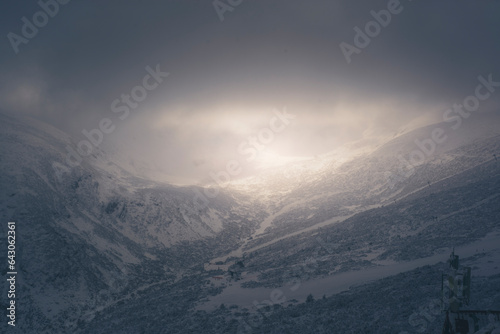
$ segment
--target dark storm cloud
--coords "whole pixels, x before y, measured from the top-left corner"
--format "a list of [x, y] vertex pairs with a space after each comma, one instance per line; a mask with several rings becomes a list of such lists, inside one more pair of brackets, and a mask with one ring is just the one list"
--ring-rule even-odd
[[[379, 34], [348, 63], [339, 46], [342, 41], [354, 45], [355, 27], [364, 28], [367, 22], [375, 20], [370, 12], [387, 9], [389, 1], [244, 1], [232, 10], [225, 12], [221, 23], [211, 1], [72, 1], [59, 7], [59, 12], [26, 44], [19, 45], [19, 54], [15, 54], [7, 37], [9, 31], [21, 35], [22, 17], [30, 19], [40, 8], [36, 1], [6, 2], [1, 5], [2, 18], [0, 25], [5, 37], [0, 46], [0, 66], [3, 80], [0, 85], [1, 108], [7, 111], [29, 113], [77, 135], [85, 128], [95, 127], [102, 117], [117, 118], [110, 109], [111, 102], [142, 82], [147, 66], [159, 66], [171, 76], [149, 95], [113, 135], [116, 142], [125, 142], [126, 131], [138, 134], [137, 146], [176, 146], [165, 149], [165, 156], [176, 155], [170, 174], [187, 167], [209, 166], [215, 146], [232, 152], [242, 138], [267, 122], [270, 108], [286, 106], [297, 115], [298, 122], [283, 139], [302, 138], [286, 154], [307, 155], [308, 147], [315, 147], [321, 153], [337, 143], [353, 140], [378, 131], [392, 131], [428, 112], [439, 120], [443, 109], [471, 94], [477, 83], [477, 76], [491, 74], [500, 82], [500, 46], [498, 42], [500, 5], [499, 1], [400, 1], [401, 10]], [[153, 130], [169, 144], [151, 145], [152, 135], [139, 135]], [[232, 112], [236, 121], [243, 120], [248, 124], [248, 129], [233, 130], [234, 122], [220, 121], [230, 119]], [[498, 109], [499, 96], [494, 96], [481, 108]]]

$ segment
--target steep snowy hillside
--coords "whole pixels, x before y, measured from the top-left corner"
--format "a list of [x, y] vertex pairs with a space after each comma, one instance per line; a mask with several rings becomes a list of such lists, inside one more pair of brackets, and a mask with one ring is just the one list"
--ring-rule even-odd
[[[21, 322], [26, 330], [30, 328], [41, 334], [55, 323], [66, 323], [68, 327], [75, 326], [81, 314], [98, 307], [104, 307], [116, 299], [145, 285], [160, 281], [176, 281], [180, 275], [213, 256], [223, 253], [236, 246], [239, 240], [250, 234], [261, 214], [257, 206], [243, 196], [233, 196], [222, 192], [202, 205], [194, 206], [195, 195], [204, 190], [193, 187], [181, 188], [137, 178], [129, 174], [108, 160], [105, 153], [98, 149], [75, 166], [69, 166], [66, 162], [69, 147], [77, 147], [68, 136], [42, 123], [28, 119], [15, 118], [0, 114], [0, 169], [0, 219], [5, 222], [15, 220], [18, 228], [18, 247], [19, 287], [23, 292], [18, 301], [26, 308]], [[5, 238], [1, 238], [1, 248], [6, 249]]]
[[[500, 129], [496, 126], [499, 117], [495, 114], [479, 115], [456, 130], [450, 129], [447, 123], [435, 124], [409, 132], [392, 139], [376, 149], [364, 154], [352, 154], [349, 159], [342, 160], [333, 154], [322, 158], [292, 164], [283, 168], [269, 170], [258, 176], [234, 183], [233, 188], [261, 200], [266, 207], [270, 215], [262, 224], [249, 245], [252, 246], [329, 221], [347, 217], [363, 211], [392, 203], [441, 181], [496, 159], [495, 155], [500, 157]], [[435, 142], [436, 132], [442, 130], [439, 142]]]

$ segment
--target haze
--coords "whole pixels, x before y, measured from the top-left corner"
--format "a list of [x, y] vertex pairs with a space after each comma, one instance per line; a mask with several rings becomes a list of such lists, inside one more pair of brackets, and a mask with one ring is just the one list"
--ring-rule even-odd
[[[327, 153], [353, 141], [374, 144], [410, 128], [442, 121], [444, 111], [474, 92], [480, 75], [500, 82], [500, 46], [498, 42], [500, 2], [430, 1], [401, 1], [400, 9], [360, 53], [353, 53], [349, 63], [339, 45], [343, 42], [354, 45], [355, 27], [364, 28], [366, 23], [374, 19], [370, 12], [388, 9], [388, 1], [246, 1], [223, 13], [223, 22], [211, 1], [150, 1], [141, 3], [115, 0], [103, 2], [68, 2], [27, 44], [20, 44], [16, 55], [8, 38], [1, 43], [0, 64], [3, 79], [0, 84], [1, 109], [6, 112], [29, 115], [47, 122], [74, 136], [76, 141], [85, 139], [82, 131], [97, 128], [103, 118], [111, 119], [116, 128], [104, 137], [102, 147], [127, 168], [138, 173], [181, 184], [204, 182], [211, 171], [224, 169], [229, 160], [242, 161], [243, 177], [263, 168]], [[123, 120], [112, 109], [113, 102], [143, 83], [149, 68], [169, 72]], [[10, 32], [21, 34], [22, 16], [30, 17], [40, 9], [35, 0], [28, 3], [4, 2], [0, 7], [4, 17], [0, 24], [5, 36]], [[478, 113], [498, 112], [500, 103], [497, 93], [481, 103]], [[256, 138], [265, 127], [274, 133], [262, 134], [258, 156], [252, 160], [250, 137]], [[285, 112], [293, 116], [288, 123], [274, 118]], [[147, 80], [150, 87], [157, 81]]]

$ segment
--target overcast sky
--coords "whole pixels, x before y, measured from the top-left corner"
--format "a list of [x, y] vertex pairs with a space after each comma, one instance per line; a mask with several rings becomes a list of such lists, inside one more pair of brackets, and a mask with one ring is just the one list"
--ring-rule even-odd
[[[73, 0], [59, 8], [44, 24], [44, 15], [36, 15], [41, 8], [37, 1], [4, 0], [0, 6], [0, 26], [4, 36], [0, 45], [0, 65], [2, 76], [0, 87], [1, 111], [32, 115], [73, 135], [76, 141], [85, 139], [81, 131], [97, 128], [102, 118], [109, 118], [115, 128], [110, 134], [105, 134], [102, 146], [138, 167], [147, 165], [177, 180], [202, 180], [211, 171], [221, 170], [229, 160], [247, 161], [252, 159], [250, 136], [269, 135], [270, 121], [275, 130], [269, 143], [258, 143], [264, 157], [309, 157], [333, 150], [347, 142], [392, 134], [408, 124], [423, 124], [442, 120], [443, 111], [473, 93], [480, 75], [500, 81], [500, 1], [402, 0], [399, 6], [389, 4], [393, 11], [390, 22], [376, 31], [367, 46], [350, 55], [349, 63], [339, 44], [343, 42], [355, 46], [355, 26], [365, 31], [365, 24], [375, 19], [370, 12], [387, 10], [389, 1], [255, 0], [232, 1], [221, 0], [219, 14], [212, 1], [146, 1], [116, 0], [90, 1]], [[115, 109], [126, 106], [121, 94], [131, 94], [134, 87], [148, 85], [150, 90], [136, 89], [136, 94], [146, 91], [147, 96], [136, 105], [132, 99], [129, 113], [113, 111], [112, 104], [118, 98]], [[500, 91], [481, 104], [479, 112], [499, 111]], [[33, 24], [34, 16], [41, 26], [31, 38], [23, 37], [23, 17]], [[144, 77], [157, 69], [170, 75], [157, 76], [159, 83], [151, 77], [144, 83]], [[295, 118], [291, 121], [274, 118], [285, 110]]]

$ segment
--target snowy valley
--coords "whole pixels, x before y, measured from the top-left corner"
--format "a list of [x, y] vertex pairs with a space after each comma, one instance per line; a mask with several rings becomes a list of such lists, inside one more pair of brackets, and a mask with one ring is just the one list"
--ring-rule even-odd
[[18, 226], [19, 262], [19, 315], [23, 333], [168, 333], [397, 333], [438, 332], [442, 325], [443, 314], [410, 318], [440, 296], [441, 274], [452, 248], [473, 268], [473, 306], [500, 310], [500, 160], [500, 133], [493, 122], [478, 117], [455, 132], [449, 131], [447, 141], [439, 145], [418, 165], [403, 164], [401, 158], [418, 149], [414, 141], [431, 138], [433, 129], [446, 125], [436, 124], [398, 135], [370, 151], [341, 160], [333, 154], [265, 170], [259, 175], [238, 180], [222, 188], [204, 206], [196, 205], [196, 194], [207, 190], [198, 186], [176, 186], [134, 176], [125, 170], [102, 150], [97, 149], [80, 164], [57, 176], [54, 163], [62, 164], [66, 158], [68, 145], [75, 145], [70, 137], [41, 122], [0, 114], [1, 136], [0, 216], [3, 221], [15, 220]]

